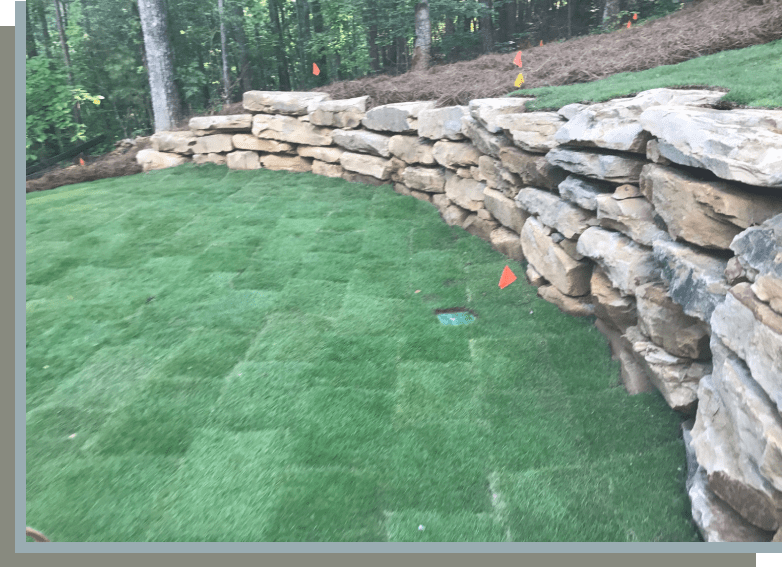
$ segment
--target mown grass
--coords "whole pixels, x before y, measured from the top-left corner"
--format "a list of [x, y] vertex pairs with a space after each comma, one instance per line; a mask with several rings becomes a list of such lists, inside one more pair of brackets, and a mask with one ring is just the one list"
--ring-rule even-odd
[[698, 57], [678, 64], [660, 66], [644, 71], [629, 73], [621, 73], [596, 81], [572, 85], [518, 90], [506, 96], [536, 96], [535, 100], [527, 104], [528, 110], [556, 110], [568, 104], [585, 101], [600, 102], [623, 96], [630, 96], [650, 89], [675, 86], [708, 85], [715, 87], [723, 87], [731, 89], [721, 100], [756, 108], [782, 108], [782, 39], [770, 43]]
[[[188, 165], [141, 175], [104, 180], [27, 196], [27, 523], [57, 541], [698, 541], [684, 487], [686, 468], [679, 418], [657, 393], [629, 397], [619, 385], [618, 366], [591, 320], [569, 317], [539, 298], [523, 278], [524, 266], [507, 259], [477, 237], [443, 223], [433, 206], [391, 191], [312, 175]], [[433, 309], [466, 306], [479, 315], [470, 325], [442, 326]], [[497, 283], [506, 264], [520, 277], [504, 290]]]

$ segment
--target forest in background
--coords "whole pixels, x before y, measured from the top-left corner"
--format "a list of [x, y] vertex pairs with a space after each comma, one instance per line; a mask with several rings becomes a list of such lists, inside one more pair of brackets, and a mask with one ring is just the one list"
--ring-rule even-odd
[[[431, 41], [424, 66], [449, 64], [489, 53], [503, 53], [584, 35], [614, 31], [636, 14], [639, 22], [665, 15], [681, 8], [677, 0], [431, 0], [422, 3], [417, 0], [145, 0], [160, 10], [170, 48], [174, 92], [180, 117], [218, 112], [222, 107], [241, 100], [242, 93], [249, 90], [302, 91], [363, 77], [403, 75], [413, 67], [417, 25], [421, 24], [420, 8], [426, 4]], [[27, 164], [48, 159], [84, 140], [104, 135], [104, 141], [92, 151], [98, 153], [111, 149], [115, 140], [152, 134], [155, 122], [147, 52], [137, 0], [30, 0], [26, 1]], [[318, 66], [319, 74], [313, 74], [313, 63]]]

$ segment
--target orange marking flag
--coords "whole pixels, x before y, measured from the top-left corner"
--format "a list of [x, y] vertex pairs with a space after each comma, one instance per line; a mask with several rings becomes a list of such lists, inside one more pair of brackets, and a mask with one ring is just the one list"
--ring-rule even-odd
[[514, 64], [521, 68], [522, 67], [522, 63], [521, 58], [522, 53], [523, 52], [519, 51], [516, 56], [514, 60]]
[[509, 285], [517, 279], [514, 273], [510, 269], [507, 264], [504, 269], [499, 283], [499, 288], [503, 289]]
[[315, 75], [319, 75], [320, 71], [316, 63], [313, 63], [313, 74]]
[[631, 27], [631, 21], [628, 21], [627, 26], [628, 29], [632, 28]]
[[83, 159], [81, 158], [79, 158], [80, 165], [83, 166], [85, 165], [85, 163]]
[[633, 20], [637, 20], [637, 13], [634, 13], [633, 16]]
[[540, 44], [541, 47], [543, 45], [543, 41], [541, 39]]

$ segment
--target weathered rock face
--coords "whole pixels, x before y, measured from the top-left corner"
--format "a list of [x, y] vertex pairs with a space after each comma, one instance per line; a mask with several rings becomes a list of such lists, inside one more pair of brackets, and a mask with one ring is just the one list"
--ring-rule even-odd
[[445, 192], [445, 176], [444, 171], [440, 168], [406, 167], [402, 175], [402, 179], [407, 188], [435, 193], [441, 193]]
[[499, 157], [504, 167], [520, 176], [523, 184], [552, 190], [556, 190], [559, 184], [564, 181], [567, 176], [567, 172], [549, 162], [546, 157], [529, 153], [514, 147], [503, 147], [499, 153]]
[[416, 136], [411, 136], [395, 135], [390, 138], [389, 143], [389, 150], [391, 154], [407, 163], [412, 164], [432, 165], [436, 163], [433, 154], [433, 145], [422, 141]]
[[568, 175], [562, 182], [558, 184], [558, 190], [562, 198], [571, 202], [586, 210], [597, 211], [598, 206], [596, 196], [613, 191], [613, 187], [611, 184], [572, 175]]
[[310, 163], [304, 158], [297, 156], [286, 156], [266, 155], [260, 158], [260, 162], [264, 168], [272, 170], [280, 170], [300, 172], [306, 172], [311, 171], [312, 168]]
[[776, 406], [778, 412], [782, 415], [782, 316], [771, 309], [757, 298], [748, 283], [742, 283], [731, 288], [723, 303], [719, 304], [714, 310], [710, 320], [712, 331], [729, 348], [745, 361], [751, 372], [753, 378], [762, 388]]
[[222, 154], [214, 153], [208, 153], [206, 154], [193, 154], [192, 160], [194, 164], [199, 164], [211, 163], [219, 165], [226, 165], [226, 155]]
[[389, 143], [390, 137], [375, 133], [357, 130], [333, 130], [331, 133], [332, 140], [336, 145], [353, 152], [364, 152], [373, 155], [386, 158], [391, 156], [389, 149]]
[[341, 156], [339, 161], [341, 166], [348, 171], [354, 172], [384, 180], [388, 179], [391, 175], [392, 170], [391, 161], [383, 158], [350, 152], [344, 152]]
[[480, 126], [479, 122], [470, 116], [462, 116], [462, 132], [482, 154], [490, 155], [495, 158], [499, 158], [499, 153], [502, 148], [511, 146], [511, 142], [502, 134], [493, 135]]
[[336, 101], [326, 100], [316, 103], [311, 103], [309, 108], [313, 108], [308, 115], [310, 124], [317, 126], [324, 126], [347, 129], [359, 127], [361, 120], [366, 116], [366, 108], [369, 96], [363, 96], [356, 98]]
[[484, 206], [501, 224], [515, 232], [517, 239], [520, 234], [525, 221], [530, 216], [512, 200], [506, 197], [500, 192], [488, 188], [484, 188]]
[[624, 295], [612, 285], [611, 281], [599, 266], [594, 266], [590, 283], [591, 294], [596, 316], [600, 319], [610, 322], [612, 326], [624, 333], [628, 327], [636, 325], [637, 319], [636, 299], [632, 296]]
[[446, 171], [446, 177], [445, 192], [449, 199], [461, 207], [470, 211], [476, 211], [484, 207], [483, 206], [485, 183], [477, 182], [472, 179], [464, 179], [455, 174], [450, 171]]
[[574, 260], [552, 240], [541, 222], [535, 217], [529, 217], [525, 223], [521, 233], [521, 245], [525, 257], [535, 270], [550, 282], [563, 294], [571, 296], [583, 296], [589, 294], [589, 282], [591, 275], [591, 265], [587, 262]]
[[280, 142], [274, 140], [260, 139], [251, 134], [243, 133], [232, 135], [231, 140], [234, 148], [242, 150], [249, 150], [272, 153], [281, 153], [293, 151], [294, 146], [288, 143]]
[[[645, 110], [639, 118], [641, 126], [658, 139], [658, 148], [661, 155], [675, 163], [707, 169], [722, 179], [732, 180], [751, 185], [782, 189], [782, 111], [745, 109], [726, 111], [670, 105], [665, 107], [656, 107]], [[733, 135], [725, 136], [725, 131], [730, 131]]]
[[702, 105], [712, 104], [722, 97], [724, 93], [708, 91], [689, 91], [669, 89], [653, 89], [629, 98], [621, 98], [588, 106], [575, 115], [556, 133], [555, 139], [558, 144], [601, 148], [645, 154], [647, 141], [652, 137], [639, 122], [639, 118], [644, 110], [655, 106], [675, 104], [680, 105]]
[[643, 158], [606, 154], [588, 150], [577, 150], [561, 148], [555, 148], [546, 154], [546, 159], [552, 164], [572, 173], [600, 180], [608, 181], [614, 183], [627, 183], [638, 184], [641, 171], [646, 162]]
[[655, 260], [660, 264], [662, 277], [668, 286], [668, 295], [681, 306], [687, 315], [709, 323], [713, 310], [724, 300], [728, 288], [723, 276], [728, 261], [698, 252], [683, 244], [675, 242], [656, 241], [653, 246]]
[[650, 249], [637, 244], [627, 237], [615, 232], [606, 230], [596, 227], [590, 227], [583, 232], [578, 240], [577, 251], [581, 254], [594, 260], [608, 276], [613, 286], [619, 289], [624, 295], [632, 295], [637, 286], [659, 279], [659, 271]]
[[467, 106], [454, 106], [445, 108], [433, 109], [426, 109], [421, 111], [418, 116], [418, 136], [435, 140], [446, 139], [457, 141], [465, 139], [461, 131], [462, 125], [461, 118], [468, 114], [469, 110]]
[[188, 161], [187, 157], [177, 154], [160, 152], [152, 149], [142, 149], [136, 155], [136, 160], [142, 167], [144, 172], [156, 169], [162, 169], [182, 165]]
[[338, 162], [343, 150], [339, 148], [331, 147], [303, 146], [298, 146], [296, 149], [297, 154], [302, 157], [309, 157], [314, 158], [323, 162], [333, 163]]
[[[619, 231], [641, 244], [651, 247], [656, 240], [672, 240], [668, 233], [658, 227], [654, 221], [655, 212], [653, 207], [644, 197], [624, 198], [618, 195], [600, 194], [594, 198], [597, 205], [597, 217], [602, 227]], [[630, 187], [628, 184], [621, 187]]]
[[519, 234], [501, 225], [490, 233], [490, 241], [493, 247], [510, 258], [520, 262], [524, 261], [524, 257], [519, 236]]
[[435, 161], [441, 165], [451, 168], [461, 165], [477, 165], [481, 154], [475, 147], [468, 143], [462, 143], [443, 141], [436, 142], [432, 149], [432, 155]]
[[782, 212], [782, 198], [748, 194], [725, 182], [708, 182], [700, 181], [672, 167], [649, 164], [642, 169], [640, 184], [644, 194], [651, 197], [654, 208], [663, 219], [671, 236], [682, 239], [702, 247], [727, 250], [734, 237], [749, 226], [761, 223], [773, 216]]
[[228, 168], [231, 169], [245, 170], [260, 169], [261, 167], [258, 153], [253, 151], [238, 150], [227, 154], [226, 159]]
[[262, 114], [257, 114], [253, 116], [252, 133], [256, 137], [300, 144], [316, 146], [327, 146], [332, 143], [331, 130], [326, 128], [314, 126], [290, 116]]
[[476, 120], [490, 133], [495, 134], [500, 132], [503, 127], [499, 125], [498, 121], [506, 115], [510, 114], [525, 113], [525, 103], [535, 99], [529, 98], [499, 98], [497, 99], [475, 99], [470, 101], [468, 106], [469, 112], [471, 117]]
[[554, 228], [566, 238], [574, 238], [581, 234], [590, 226], [589, 221], [594, 218], [591, 213], [582, 209], [563, 200], [551, 193], [528, 187], [520, 190], [515, 200], [522, 209], [537, 216], [546, 225]]
[[200, 154], [207, 153], [214, 153], [229, 152], [233, 150], [232, 136], [229, 134], [215, 134], [198, 137], [196, 143], [193, 147], [193, 151]]
[[308, 107], [314, 103], [330, 100], [329, 95], [322, 93], [292, 92], [260, 91], [248, 91], [243, 94], [243, 107], [250, 112], [296, 116], [302, 116], [308, 114]]
[[411, 102], [390, 104], [376, 107], [367, 112], [366, 117], [362, 120], [362, 124], [366, 129], [401, 133], [414, 132], [418, 127], [418, 115], [422, 110], [434, 108], [435, 103], [430, 101], [425, 101], [419, 102]]
[[167, 152], [182, 155], [191, 155], [194, 153], [193, 148], [197, 142], [197, 138], [190, 132], [157, 132], [150, 137], [150, 141], [153, 150], [160, 152]]
[[636, 288], [635, 295], [637, 303], [638, 321], [638, 329], [656, 344], [675, 356], [692, 359], [711, 359], [711, 354], [708, 345], [710, 337], [709, 332], [709, 326], [704, 322], [685, 314], [681, 306], [673, 301], [668, 295], [665, 286], [658, 282], [650, 282]]
[[752, 290], [760, 300], [767, 303], [776, 312], [782, 315], [782, 215], [777, 215], [758, 226], [749, 228], [734, 238], [730, 248], [735, 252], [737, 262], [746, 270], [750, 272], [753, 280]]
[[245, 131], [251, 128], [252, 114], [241, 114], [238, 115], [195, 117], [189, 121], [189, 126], [195, 135], [199, 136], [203, 136], [211, 132], [218, 131], [218, 132]]
[[554, 135], [568, 122], [555, 112], [531, 112], [519, 114], [505, 114], [497, 117], [496, 122], [510, 137], [515, 145], [528, 152], [545, 153], [559, 145]]
[[714, 369], [712, 375], [701, 380], [698, 393], [699, 404], [695, 424], [692, 431], [693, 443], [698, 462], [705, 470], [709, 478], [709, 488], [751, 524], [766, 531], [775, 531], [779, 528], [782, 515], [782, 419], [769, 403], [768, 398], [753, 379], [744, 363], [713, 334], [711, 342]]

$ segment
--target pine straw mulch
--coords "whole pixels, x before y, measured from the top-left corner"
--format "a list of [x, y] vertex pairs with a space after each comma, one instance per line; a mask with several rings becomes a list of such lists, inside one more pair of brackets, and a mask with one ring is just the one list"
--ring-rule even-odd
[[[640, 26], [618, 29], [616, 33], [593, 35], [522, 50], [523, 89], [590, 82], [623, 72], [641, 71], [664, 65], [671, 65], [709, 54], [767, 43], [782, 38], [782, 0], [706, 0]], [[334, 101], [369, 95], [368, 108], [392, 103], [434, 100], [437, 107], [466, 104], [472, 99], [501, 97], [516, 90], [513, 84], [519, 70], [513, 63], [513, 54], [488, 54], [473, 60], [432, 67], [423, 72], [411, 72], [398, 76], [381, 76], [338, 82], [311, 90], [329, 94]], [[136, 152], [150, 145], [148, 139], [141, 139], [137, 145], [90, 160], [85, 164], [64, 168], [27, 182], [27, 192], [50, 189], [64, 185], [139, 173], [143, 170], [135, 161]], [[212, 115], [229, 115], [243, 112], [242, 102], [229, 104]], [[731, 102], [719, 102], [714, 108], [729, 109], [742, 107]], [[728, 91], [723, 88], [700, 85], [688, 85], [672, 88], [703, 88]], [[189, 118], [182, 121], [174, 130], [187, 130]]]

